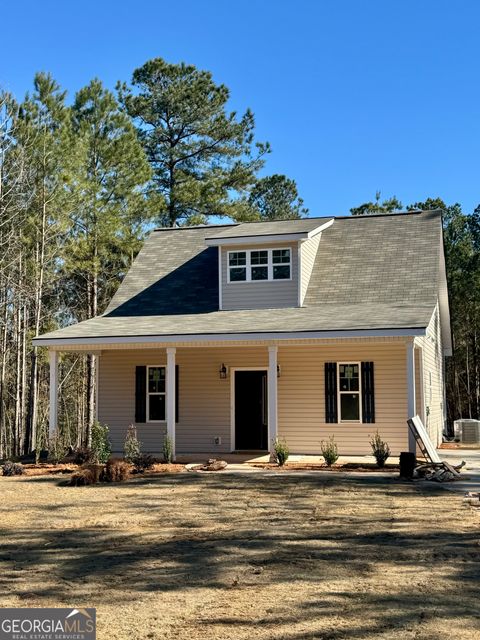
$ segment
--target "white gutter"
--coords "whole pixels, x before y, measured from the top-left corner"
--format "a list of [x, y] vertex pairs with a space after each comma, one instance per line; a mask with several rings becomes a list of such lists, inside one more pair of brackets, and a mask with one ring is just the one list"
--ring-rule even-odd
[[249, 342], [253, 340], [288, 340], [331, 339], [365, 337], [413, 337], [426, 335], [426, 328], [406, 328], [404, 329], [387, 329], [315, 331], [231, 333], [157, 335], [118, 336], [63, 338], [33, 338], [33, 344], [37, 346], [87, 345], [110, 344], [161, 343], [181, 343], [223, 341], [221, 342], [240, 341]]

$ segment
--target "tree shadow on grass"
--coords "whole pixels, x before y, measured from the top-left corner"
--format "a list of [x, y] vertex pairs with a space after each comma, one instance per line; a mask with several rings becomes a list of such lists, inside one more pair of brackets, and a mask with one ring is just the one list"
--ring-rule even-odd
[[[224, 475], [168, 474], [162, 476], [139, 478], [129, 483], [71, 489], [72, 504], [93, 511], [100, 510], [99, 517], [119, 514], [135, 523], [131, 528], [88, 527], [76, 522], [61, 529], [48, 528], [40, 519], [37, 527], [0, 530], [0, 591], [21, 597], [25, 587], [15, 576], [41, 575], [29, 585], [40, 602], [44, 597], [58, 601], [88, 598], [94, 590], [96, 605], [130, 602], [133, 593], [163, 593], [213, 589], [235, 600], [236, 594], [249, 589], [254, 600], [266, 588], [290, 598], [286, 604], [273, 600], [271, 613], [259, 602], [257, 615], [231, 615], [228, 607], [200, 623], [202, 627], [240, 625], [247, 630], [264, 626], [270, 637], [297, 640], [308, 638], [373, 638], [392, 630], [419, 624], [434, 611], [442, 618], [455, 620], [473, 615], [478, 603], [479, 558], [478, 533], [474, 530], [450, 531], [448, 516], [436, 517], [434, 498], [440, 507], [447, 498], [441, 488], [428, 490], [429, 501], [422, 500], [425, 488], [371, 476], [361, 477], [273, 475], [268, 477]], [[390, 570], [415, 577], [430, 567], [444, 567], [444, 577], [412, 592], [404, 584], [386, 584], [385, 592], [367, 588], [380, 565], [385, 572]], [[398, 523], [393, 501], [418, 498]], [[53, 492], [59, 478], [33, 477], [28, 479], [42, 487], [51, 482]], [[346, 626], [327, 626], [344, 610]], [[317, 627], [315, 631], [293, 629], [299, 620]], [[51, 505], [45, 505], [46, 520]], [[111, 504], [112, 491], [117, 499]]]

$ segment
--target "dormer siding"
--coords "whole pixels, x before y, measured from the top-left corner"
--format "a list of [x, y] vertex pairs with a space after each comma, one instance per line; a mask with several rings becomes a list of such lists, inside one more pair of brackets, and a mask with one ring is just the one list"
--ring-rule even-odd
[[[299, 298], [298, 293], [299, 288], [298, 265], [298, 242], [278, 242], [274, 244], [250, 245], [252, 244], [219, 247], [221, 259], [221, 309], [226, 310], [253, 309], [297, 307]], [[233, 251], [241, 251], [269, 249], [276, 249], [278, 248], [289, 248], [291, 252], [291, 278], [287, 280], [270, 280], [250, 282], [228, 282], [228, 252]]]

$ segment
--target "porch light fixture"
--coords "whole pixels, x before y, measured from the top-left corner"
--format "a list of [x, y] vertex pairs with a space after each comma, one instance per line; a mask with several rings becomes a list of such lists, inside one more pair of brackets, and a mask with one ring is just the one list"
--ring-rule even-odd
[[281, 376], [281, 368], [279, 364], [277, 364], [277, 378], [280, 378]]
[[227, 377], [227, 372], [228, 374], [227, 368], [223, 362], [219, 370], [219, 375], [220, 379], [226, 379]]

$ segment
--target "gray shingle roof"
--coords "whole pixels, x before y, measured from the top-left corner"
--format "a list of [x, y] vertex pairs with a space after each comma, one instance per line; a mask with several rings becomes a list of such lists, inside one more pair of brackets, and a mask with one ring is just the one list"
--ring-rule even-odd
[[[218, 260], [216, 247], [205, 247], [205, 238], [218, 237], [219, 231], [239, 229], [240, 225], [159, 230], [151, 234], [104, 315], [42, 336], [43, 339], [58, 339], [61, 344], [72, 338], [84, 337], [185, 335], [219, 333], [338, 331], [352, 329], [424, 328], [428, 324], [437, 300], [438, 290], [441, 226], [441, 213], [437, 211], [408, 214], [336, 218], [332, 226], [323, 231], [303, 308], [218, 311]], [[309, 221], [312, 225], [324, 224], [326, 218]], [[288, 222], [294, 225], [305, 224], [306, 220]]]
[[225, 228], [212, 235], [211, 238], [215, 239], [272, 235], [295, 234], [307, 233], [332, 220], [332, 217], [324, 218], [308, 218], [297, 220], [284, 220], [261, 222], [242, 223]]

